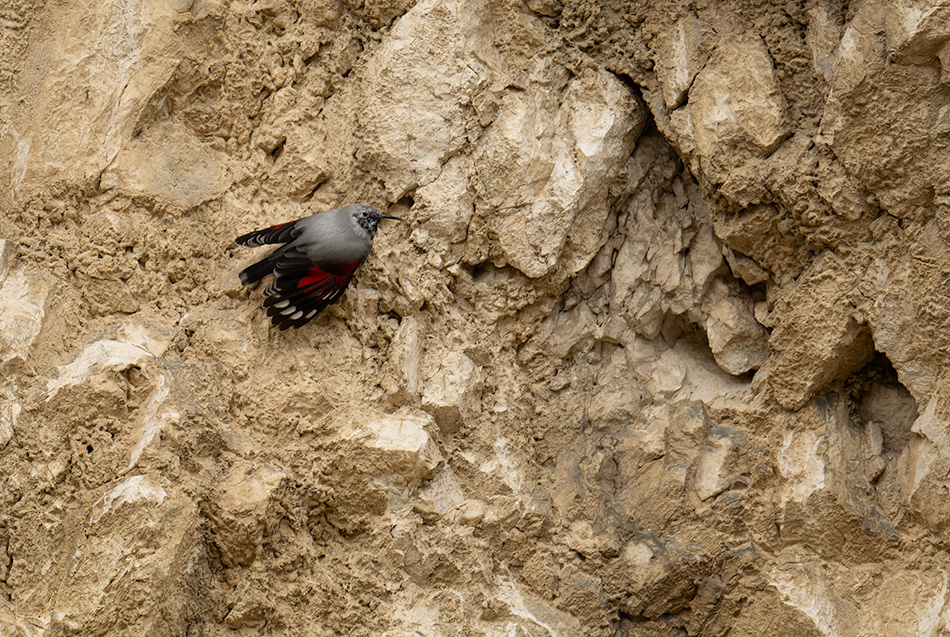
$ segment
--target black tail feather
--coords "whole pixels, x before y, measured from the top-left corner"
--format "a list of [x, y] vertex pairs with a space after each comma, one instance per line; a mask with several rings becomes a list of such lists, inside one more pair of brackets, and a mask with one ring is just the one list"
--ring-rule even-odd
[[279, 257], [278, 251], [272, 254], [242, 270], [239, 274], [240, 279], [243, 286], [248, 286], [260, 280], [273, 272], [276, 262]]

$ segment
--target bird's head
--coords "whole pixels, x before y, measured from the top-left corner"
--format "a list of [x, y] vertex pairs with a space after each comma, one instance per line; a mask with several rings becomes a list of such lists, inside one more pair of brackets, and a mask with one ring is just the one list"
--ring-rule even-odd
[[377, 227], [381, 219], [391, 219], [403, 221], [403, 219], [393, 216], [383, 214], [378, 210], [371, 206], [363, 204], [355, 204], [351, 213], [352, 217], [358, 225], [372, 236], [376, 233]]

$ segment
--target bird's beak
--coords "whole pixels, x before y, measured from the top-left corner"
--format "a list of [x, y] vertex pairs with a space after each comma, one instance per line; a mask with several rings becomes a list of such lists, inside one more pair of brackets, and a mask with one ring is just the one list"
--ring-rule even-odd
[[404, 219], [397, 217], [389, 215], [380, 214], [380, 218], [391, 219], [401, 221], [405, 221]]

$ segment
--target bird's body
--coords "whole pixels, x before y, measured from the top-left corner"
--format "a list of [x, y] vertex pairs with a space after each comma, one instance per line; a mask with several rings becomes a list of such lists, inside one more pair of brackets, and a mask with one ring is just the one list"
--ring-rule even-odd
[[398, 218], [382, 214], [373, 207], [361, 204], [352, 204], [342, 208], [323, 212], [246, 234], [236, 239], [238, 244], [256, 247], [267, 244], [284, 244], [262, 260], [244, 269], [240, 274], [241, 284], [248, 286], [270, 274], [275, 274], [275, 279], [264, 291], [264, 306], [273, 323], [283, 330], [304, 325], [326, 307], [340, 298], [354, 275], [371, 251], [378, 223], [381, 218]]

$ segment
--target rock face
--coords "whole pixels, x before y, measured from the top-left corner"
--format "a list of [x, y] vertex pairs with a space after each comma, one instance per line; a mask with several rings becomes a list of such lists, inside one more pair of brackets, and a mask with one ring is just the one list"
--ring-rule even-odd
[[[572, 0], [267, 1], [143, 0], [96, 5], [14, 2], [0, 12], [0, 586], [0, 635], [278, 635], [941, 635], [950, 632], [950, 555], [943, 549], [950, 524], [950, 309], [949, 10], [940, 2], [679, 3]], [[254, 257], [232, 243], [244, 231], [359, 200], [410, 220], [382, 228], [374, 251], [340, 304], [299, 332], [277, 333], [235, 274]]]

